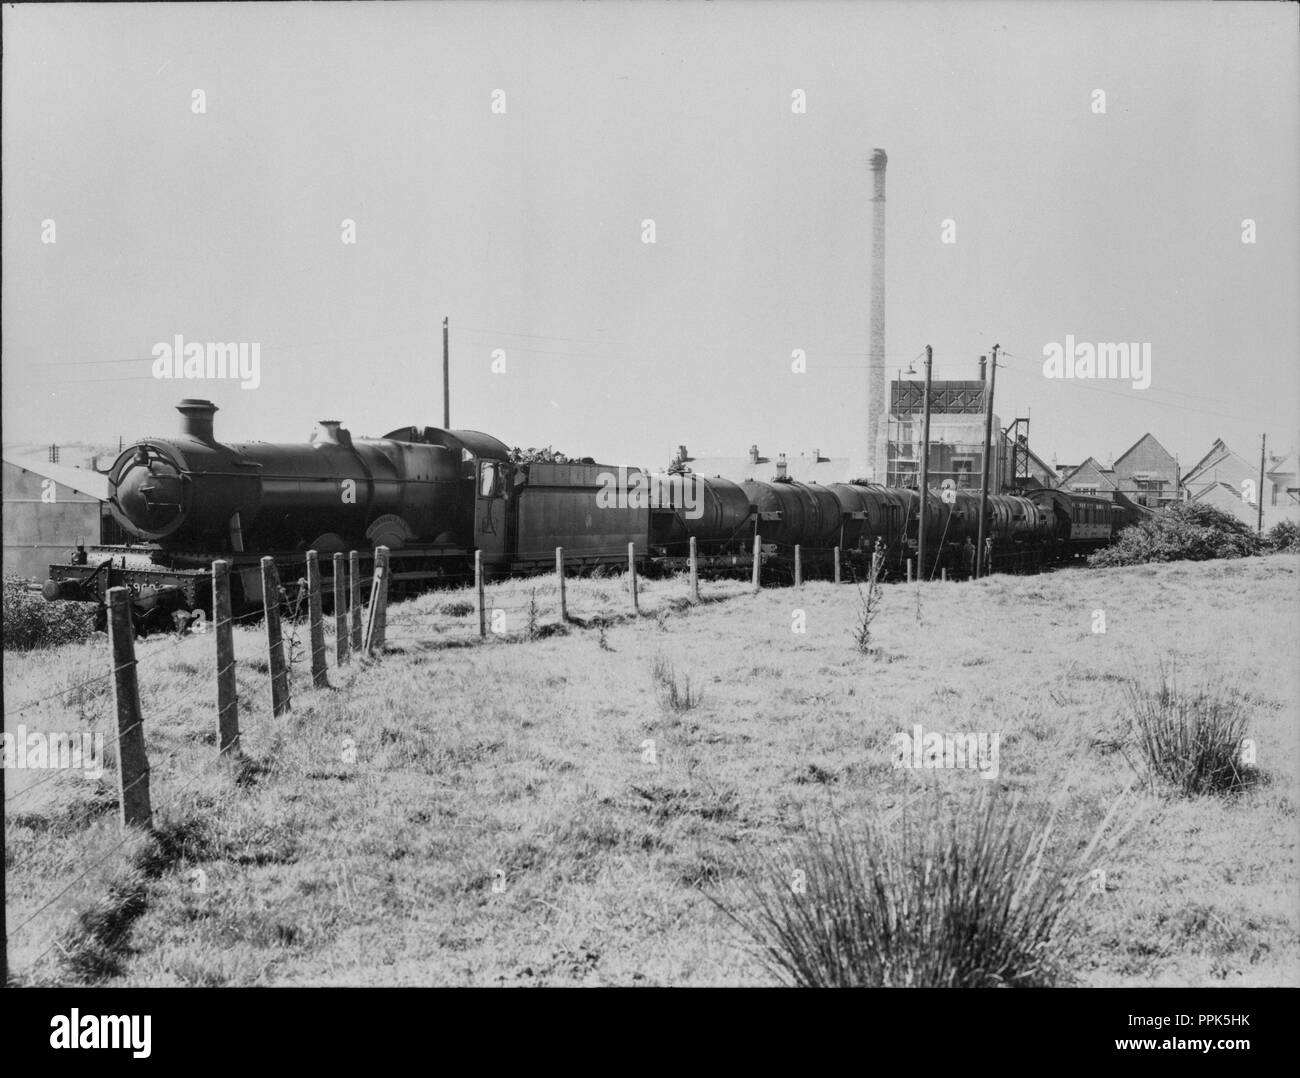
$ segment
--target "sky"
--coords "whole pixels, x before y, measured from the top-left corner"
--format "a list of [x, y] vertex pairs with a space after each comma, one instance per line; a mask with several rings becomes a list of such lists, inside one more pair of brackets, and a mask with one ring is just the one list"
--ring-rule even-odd
[[[661, 467], [679, 443], [697, 456], [806, 451], [850, 456], [866, 431], [872, 148], [887, 150], [886, 364], [891, 379], [932, 345], [935, 378], [975, 378], [978, 357], [1001, 345], [996, 409], [1003, 422], [1028, 414], [1034, 451], [1063, 463], [1119, 455], [1148, 430], [1190, 467], [1218, 436], [1250, 458], [1264, 432], [1279, 450], [1300, 443], [1300, 39], [1296, 4], [1183, 2], [686, 3], [11, 4], [3, 6], [3, 439], [6, 444], [131, 439], [175, 430], [180, 397], [213, 399], [220, 440], [304, 441], [319, 418], [338, 418], [358, 436], [442, 421], [441, 320], [451, 319], [451, 425], [609, 462]], [[154, 346], [175, 339], [258, 344], [261, 382], [156, 379]], [[1075, 342], [1143, 342], [1151, 346], [1151, 383], [1044, 377], [1045, 347]]]

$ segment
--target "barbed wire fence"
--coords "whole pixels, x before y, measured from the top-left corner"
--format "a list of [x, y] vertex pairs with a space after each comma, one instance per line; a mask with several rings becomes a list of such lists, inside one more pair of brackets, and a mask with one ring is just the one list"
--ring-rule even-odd
[[[652, 588], [661, 604], [657, 611], [643, 609], [644, 584], [638, 564], [646, 553], [634, 544], [516, 552], [512, 569], [489, 574], [478, 551], [471, 572], [439, 573], [439, 583], [462, 586], [463, 591], [441, 591], [442, 600], [434, 610], [400, 609], [390, 622], [387, 601], [395, 580], [386, 546], [375, 549], [369, 595], [364, 597], [358, 552], [333, 554], [332, 618], [323, 616], [325, 590], [315, 551], [307, 553], [305, 575], [285, 588], [273, 557], [261, 560], [261, 595], [248, 596], [249, 574], [244, 574], [245, 594], [262, 607], [232, 614], [231, 565], [223, 560], [212, 563], [213, 617], [178, 625], [178, 638], [137, 657], [130, 591], [112, 587], [107, 594], [110, 664], [107, 670], [5, 710], [11, 717], [111, 682], [114, 719], [108, 732], [116, 758], [118, 837], [102, 849], [99, 830], [82, 841], [72, 863], [84, 866], [6, 932], [6, 946], [34, 925], [43, 914], [131, 842], [155, 832], [154, 816], [168, 813], [200, 778], [222, 771], [235, 775], [242, 759], [233, 628], [261, 620], [266, 639], [266, 661], [249, 664], [268, 675], [272, 716], [285, 715], [292, 707], [291, 668], [310, 660], [313, 686], [327, 688], [327, 637], [332, 636], [336, 672], [356, 658], [377, 662], [387, 649], [473, 645], [492, 639], [509, 642], [538, 639], [560, 632], [661, 616], [666, 610], [701, 602], [696, 540], [684, 553], [687, 594], [667, 600], [657, 580]], [[152, 669], [179, 649], [198, 647], [201, 640], [214, 641], [216, 750], [158, 805], [152, 804], [140, 681], [141, 663]], [[877, 574], [885, 549], [842, 551], [840, 546], [807, 546], [765, 541], [756, 533], [746, 555], [729, 555], [731, 572], [751, 570], [754, 591], [761, 590], [763, 571], [777, 565], [800, 586], [807, 566], [817, 576], [858, 579], [857, 567], [865, 552]], [[205, 679], [198, 678], [166, 696], [148, 695], [150, 714], [172, 717], [213, 691]], [[6, 812], [22, 810], [20, 802], [68, 770], [50, 766], [48, 773], [5, 796]], [[584, 577], [600, 584], [593, 599], [591, 587], [580, 589], [577, 611], [571, 607], [569, 584]], [[61, 943], [58, 935], [26, 966], [32, 968]], [[548, 558], [554, 558], [554, 574], [538, 575]], [[518, 590], [521, 580], [530, 584], [526, 602]], [[301, 643], [305, 626], [310, 644]]]

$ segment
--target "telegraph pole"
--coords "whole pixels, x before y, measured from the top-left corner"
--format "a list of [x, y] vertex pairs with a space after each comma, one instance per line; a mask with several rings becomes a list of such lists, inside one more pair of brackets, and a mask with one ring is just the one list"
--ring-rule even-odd
[[930, 441], [930, 429], [932, 349], [928, 344], [926, 348], [923, 411], [922, 445], [920, 462], [919, 493], [920, 497], [918, 523], [918, 584], [925, 579], [925, 559], [926, 549], [925, 536], [927, 519], [928, 481], [928, 460]]
[[1265, 474], [1265, 461], [1266, 433], [1261, 438], [1261, 449], [1259, 482], [1257, 492], [1258, 511], [1257, 516], [1257, 534], [1262, 536], [1263, 504], [1263, 490]]
[[444, 429], [450, 429], [449, 375], [449, 323], [448, 318], [444, 316], [443, 325], [443, 376], [444, 408], [443, 413]]
[[993, 403], [999, 345], [995, 344], [992, 349], [990, 377], [986, 392], [985, 441], [982, 465], [982, 477], [979, 503], [977, 541], [975, 557], [975, 575], [977, 579], [987, 571], [987, 566], [983, 564], [987, 499], [989, 491], [993, 420]]

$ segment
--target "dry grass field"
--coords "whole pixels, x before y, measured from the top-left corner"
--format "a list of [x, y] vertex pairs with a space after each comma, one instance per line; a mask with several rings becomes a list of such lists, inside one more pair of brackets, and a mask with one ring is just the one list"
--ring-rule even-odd
[[[569, 611], [580, 620], [606, 614], [609, 624], [557, 626], [553, 581], [511, 582], [494, 589], [508, 630], [479, 643], [475, 615], [443, 612], [469, 596], [444, 591], [391, 607], [385, 657], [330, 671], [331, 689], [312, 690], [305, 662], [295, 663], [292, 714], [271, 718], [263, 639], [253, 627], [236, 631], [244, 763], [229, 772], [214, 759], [213, 637], [148, 639], [137, 645], [156, 834], [122, 837], [116, 821], [116, 774], [6, 771], [5, 846], [9, 981], [21, 985], [702, 985], [775, 983], [746, 938], [713, 900], [744, 909], [743, 871], [759, 856], [780, 860], [806, 823], [836, 814], [849, 834], [871, 822], [884, 831], [922, 804], [970, 805], [988, 790], [1035, 805], [1061, 802], [1061, 848], [1076, 849], [1114, 804], [1127, 836], [1100, 853], [1068, 957], [1076, 981], [1089, 985], [1299, 985], [1297, 815], [1300, 775], [1299, 558], [1275, 556], [927, 585], [885, 585], [867, 656], [853, 645], [861, 592], [820, 582], [752, 594], [740, 581], [707, 582], [695, 607], [681, 579], [642, 582], [642, 617], [632, 617], [621, 579], [569, 581]], [[1159, 686], [1159, 663], [1228, 690], [1243, 704], [1259, 775], [1235, 793], [1185, 797], [1159, 784], [1130, 787], [1137, 763], [1126, 722], [1126, 686]], [[15, 708], [106, 672], [107, 644], [95, 642], [4, 656], [5, 730], [111, 730], [112, 686], [104, 679], [18, 713]], [[894, 768], [893, 736], [918, 724], [928, 731], [997, 734], [999, 771]], [[523, 612], [535, 594], [537, 610], [531, 635]]]

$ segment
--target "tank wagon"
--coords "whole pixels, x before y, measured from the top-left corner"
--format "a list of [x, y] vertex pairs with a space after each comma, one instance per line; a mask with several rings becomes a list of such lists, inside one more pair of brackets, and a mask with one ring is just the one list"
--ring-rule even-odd
[[[220, 442], [215, 434], [215, 404], [191, 398], [179, 403], [180, 427], [173, 435], [143, 437], [119, 455], [109, 472], [110, 510], [130, 542], [77, 550], [67, 563], [52, 565], [42, 591], [48, 600], [104, 601], [109, 587], [128, 587], [140, 631], [169, 627], [176, 611], [211, 610], [211, 563], [219, 558], [232, 564], [232, 597], [237, 613], [262, 605], [261, 559], [270, 556], [290, 589], [303, 574], [306, 550], [316, 550], [328, 580], [334, 552], [357, 551], [367, 572], [377, 546], [389, 547], [392, 585], [398, 594], [436, 584], [469, 582], [477, 555], [489, 577], [551, 569], [557, 545], [574, 571], [627, 564], [629, 544], [640, 569], [653, 572], [685, 569], [693, 539], [701, 572], [751, 571], [757, 536], [761, 568], [778, 580], [791, 576], [797, 546], [806, 576], [829, 575], [837, 547], [845, 575], [861, 574], [878, 555], [886, 578], [899, 578], [918, 551], [920, 492], [863, 483], [805, 484], [783, 476], [741, 483], [685, 472], [662, 474], [592, 462], [514, 463], [504, 442], [482, 432], [408, 425], [378, 438], [354, 437], [337, 420], [322, 420], [307, 443]], [[1053, 489], [991, 496], [986, 501], [984, 534], [991, 542], [994, 569], [1017, 569], [1075, 558], [1110, 542], [1126, 521], [1121, 510], [1104, 500]], [[979, 499], [968, 491], [928, 491], [926, 511], [927, 574], [968, 572], [979, 533]]]

